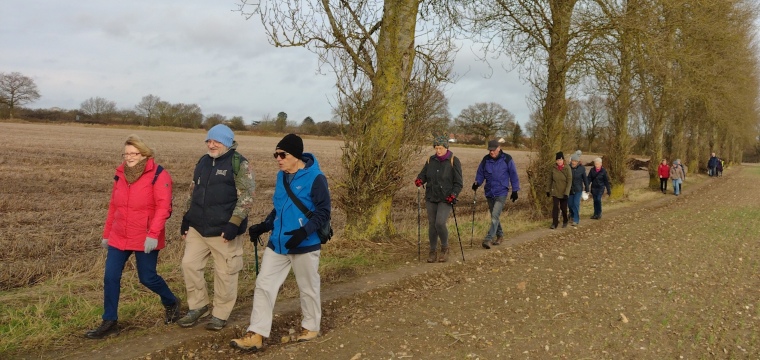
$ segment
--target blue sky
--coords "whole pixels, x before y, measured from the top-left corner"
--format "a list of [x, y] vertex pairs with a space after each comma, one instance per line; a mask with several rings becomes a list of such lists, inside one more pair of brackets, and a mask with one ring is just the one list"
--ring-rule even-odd
[[[131, 108], [145, 95], [152, 94], [172, 103], [194, 103], [199, 105], [205, 114], [218, 113], [228, 116], [241, 115], [248, 122], [285, 110], [290, 119], [299, 121], [309, 115], [319, 122], [331, 118], [331, 102], [334, 97], [334, 76], [329, 73], [319, 74], [317, 56], [304, 49], [275, 48], [268, 43], [257, 17], [246, 21], [236, 10], [235, 0], [131, 0], [127, 1], [81, 0], [74, 1], [4, 0], [0, 6], [3, 19], [0, 23], [0, 72], [18, 71], [34, 79], [43, 97], [29, 106], [42, 108], [57, 107], [76, 109], [87, 98], [99, 96], [116, 102], [119, 108]], [[497, 102], [512, 112], [523, 125], [528, 119], [527, 95], [530, 91], [516, 71], [508, 72], [503, 69], [503, 60], [492, 61], [490, 66], [478, 60], [477, 48], [464, 43], [455, 61], [454, 70], [459, 76], [457, 82], [446, 87], [450, 111], [454, 117], [464, 108], [477, 102]]]

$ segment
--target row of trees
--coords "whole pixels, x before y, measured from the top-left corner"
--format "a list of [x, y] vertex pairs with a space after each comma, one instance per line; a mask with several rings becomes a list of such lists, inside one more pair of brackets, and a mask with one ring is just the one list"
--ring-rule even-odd
[[[534, 112], [529, 129], [537, 153], [528, 170], [533, 208], [537, 214], [544, 214], [549, 206], [545, 196], [540, 196], [556, 151], [583, 146], [597, 146], [607, 154], [605, 163], [613, 178], [613, 196], [623, 195], [627, 160], [638, 141], [654, 160], [666, 155], [691, 159], [691, 169], [702, 168], [710, 150], [721, 152], [728, 161], [741, 161], [741, 150], [758, 132], [758, 76], [753, 37], [756, 14], [752, 0], [500, 0], [424, 1], [420, 0], [320, 1], [261, 0], [249, 5], [246, 0], [240, 0], [240, 12], [249, 17], [259, 17], [272, 44], [278, 47], [306, 47], [336, 74], [339, 110], [351, 130], [346, 132], [343, 160], [344, 173], [337, 202], [347, 213], [346, 235], [358, 238], [385, 237], [394, 232], [390, 215], [392, 199], [403, 184], [403, 172], [421, 136], [436, 131], [423, 121], [431, 109], [415, 107], [415, 98], [427, 98], [450, 79], [456, 34], [482, 43], [485, 55], [504, 54], [510, 57], [533, 86], [531, 101]], [[652, 161], [651, 176], [656, 179], [656, 161]], [[579, 94], [579, 100], [569, 99], [569, 94]]]

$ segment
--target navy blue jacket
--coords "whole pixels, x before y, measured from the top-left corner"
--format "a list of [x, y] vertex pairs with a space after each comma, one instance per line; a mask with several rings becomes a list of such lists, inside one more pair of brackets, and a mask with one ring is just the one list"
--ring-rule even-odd
[[[282, 171], [278, 172], [275, 187], [275, 191], [272, 199], [274, 208], [265, 221], [267, 228], [272, 230], [267, 246], [278, 254], [300, 254], [320, 250], [321, 244], [317, 230], [329, 221], [331, 212], [331, 204], [328, 186], [326, 178], [321, 171], [314, 155], [309, 153], [304, 153], [302, 159], [306, 166], [295, 173], [289, 184], [294, 194], [314, 215], [309, 220], [304, 213], [293, 203], [284, 187], [287, 186], [284, 181], [286, 174]], [[295, 230], [301, 227], [305, 229], [308, 236], [297, 248], [289, 250], [284, 246], [291, 236], [283, 233]]]
[[597, 173], [595, 166], [590, 168], [592, 169], [589, 171], [588, 178], [591, 185], [591, 192], [596, 194], [597, 193], [603, 194], [604, 189], [606, 188], [608, 194], [611, 194], [611, 187], [609, 178], [606, 169], [602, 167]]
[[485, 155], [478, 167], [476, 174], [475, 182], [480, 186], [485, 181], [484, 191], [487, 198], [507, 196], [511, 187], [512, 191], [520, 191], [519, 180], [515, 164], [511, 157], [502, 151], [499, 154], [494, 160], [490, 155]]
[[589, 192], [589, 182], [588, 178], [586, 174], [585, 167], [579, 163], [576, 168], [571, 167], [572, 177], [572, 183], [570, 193], [571, 194], [579, 193], [585, 191]]
[[708, 164], [707, 164], [709, 168], [714, 168], [718, 166], [719, 160], [717, 157], [712, 157], [708, 160]]

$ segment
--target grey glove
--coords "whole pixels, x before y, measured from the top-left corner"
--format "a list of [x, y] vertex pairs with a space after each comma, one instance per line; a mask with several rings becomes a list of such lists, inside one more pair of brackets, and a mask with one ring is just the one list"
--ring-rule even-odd
[[108, 249], [108, 239], [102, 239], [101, 244], [101, 245], [104, 249]]
[[157, 239], [148, 237], [147, 236], [144, 245], [144, 251], [145, 253], [149, 253], [155, 249], [157, 247], [158, 243]]

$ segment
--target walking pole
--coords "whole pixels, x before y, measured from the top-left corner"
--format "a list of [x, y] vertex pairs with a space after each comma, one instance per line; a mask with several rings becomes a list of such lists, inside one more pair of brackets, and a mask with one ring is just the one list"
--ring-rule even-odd
[[455, 206], [456, 205], [452, 204], [452, 211], [455, 222], [455, 226], [456, 228], [460, 246], [460, 250], [462, 254], [462, 257], [464, 263], [465, 261], [462, 244], [461, 240], [461, 237], [459, 232], [458, 225], [456, 217]]
[[262, 243], [260, 236], [254, 241], [255, 262], [255, 274], [258, 275], [259, 273], [259, 266], [258, 249], [258, 245]]
[[420, 191], [420, 187], [417, 188], [418, 211], [418, 262], [421, 261], [421, 224], [420, 226], [421, 220], [421, 208]]
[[473, 206], [472, 209], [472, 216], [471, 235], [471, 248], [473, 247], [474, 229], [475, 210], [476, 206], [477, 190], [478, 189], [474, 190]]

